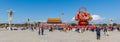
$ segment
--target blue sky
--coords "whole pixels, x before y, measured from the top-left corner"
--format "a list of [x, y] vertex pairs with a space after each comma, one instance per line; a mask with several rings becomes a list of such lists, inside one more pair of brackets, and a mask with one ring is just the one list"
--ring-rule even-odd
[[[8, 11], [11, 9], [15, 10], [14, 11], [14, 16], [12, 22], [13, 23], [25, 23], [26, 19], [29, 18], [30, 18], [31, 22], [36, 21], [47, 21], [48, 18], [62, 18], [63, 21], [68, 22], [72, 22], [72, 18], [77, 14], [79, 8], [82, 6], [86, 7], [88, 11], [91, 15], [97, 15], [101, 18], [103, 19], [101, 20], [95, 20], [96, 23], [109, 23], [109, 19], [111, 18], [115, 21], [113, 22], [120, 23], [120, 19], [118, 18], [120, 18], [119, 13], [120, 15], [120, 4], [119, 6], [120, 0], [0, 0], [0, 23], [7, 23], [8, 18], [7, 14], [8, 16]], [[63, 16], [60, 14], [64, 13], [64, 15]]]

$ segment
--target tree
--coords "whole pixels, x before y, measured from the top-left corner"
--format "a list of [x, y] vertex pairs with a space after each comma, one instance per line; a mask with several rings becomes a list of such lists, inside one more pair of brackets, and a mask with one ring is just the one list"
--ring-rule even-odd
[[101, 25], [103, 26], [107, 26], [107, 24], [105, 23], [103, 24]]
[[117, 26], [117, 23], [113, 23], [113, 26]]
[[78, 24], [74, 23], [71, 23], [71, 26], [76, 26]]

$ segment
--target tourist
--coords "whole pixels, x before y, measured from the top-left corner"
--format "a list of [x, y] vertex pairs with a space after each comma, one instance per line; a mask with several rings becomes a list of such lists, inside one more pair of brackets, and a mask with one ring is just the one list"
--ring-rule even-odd
[[58, 29], [60, 32], [63, 31], [63, 28], [58, 28]]
[[41, 28], [39, 28], [38, 33], [40, 35]]
[[52, 32], [53, 30], [52, 26], [51, 28], [50, 26], [49, 32]]
[[44, 35], [44, 28], [41, 28], [41, 35]]
[[110, 31], [113, 31], [113, 27], [111, 26], [109, 27]]
[[91, 28], [91, 31], [94, 32], [94, 28]]
[[120, 31], [120, 27], [117, 27], [117, 30]]
[[11, 30], [13, 30], [11, 26], [10, 29]]
[[79, 33], [80, 33], [79, 29], [80, 30], [78, 27], [75, 31]]
[[70, 31], [70, 28], [67, 28], [68, 31]]
[[34, 26], [34, 29], [37, 30], [37, 28], [38, 27]]
[[100, 28], [98, 26], [96, 29], [97, 40], [100, 40]]
[[34, 27], [31, 27], [31, 31], [34, 31]]
[[105, 39], [108, 35], [107, 31], [108, 32], [107, 27], [106, 26], [103, 31], [104, 31]]
[[63, 31], [66, 32], [66, 28], [64, 26]]
[[9, 27], [5, 26], [5, 29], [8, 30], [7, 28]]
[[43, 35], [44, 33], [44, 28], [42, 27], [40, 27], [38, 33], [39, 35]]
[[84, 31], [84, 28], [80, 28], [81, 33], [85, 32]]

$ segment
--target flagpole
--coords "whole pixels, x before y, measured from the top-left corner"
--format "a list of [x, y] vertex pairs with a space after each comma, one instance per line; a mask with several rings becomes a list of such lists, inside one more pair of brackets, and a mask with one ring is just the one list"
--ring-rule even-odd
[[[62, 12], [61, 15], [61, 20], [63, 20], [62, 17], [64, 16], [64, 12]], [[63, 29], [63, 26], [62, 27]]]

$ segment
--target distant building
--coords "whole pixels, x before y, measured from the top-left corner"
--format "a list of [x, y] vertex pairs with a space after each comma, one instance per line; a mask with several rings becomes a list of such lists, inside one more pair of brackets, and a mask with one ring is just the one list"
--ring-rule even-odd
[[47, 22], [41, 22], [40, 26], [42, 26], [48, 28], [52, 27], [55, 28], [62, 28], [67, 26], [68, 25], [64, 22], [61, 22], [63, 21], [59, 18], [48, 18]]
[[52, 24], [57, 24], [62, 23], [62, 20], [59, 18], [48, 18], [47, 23]]

